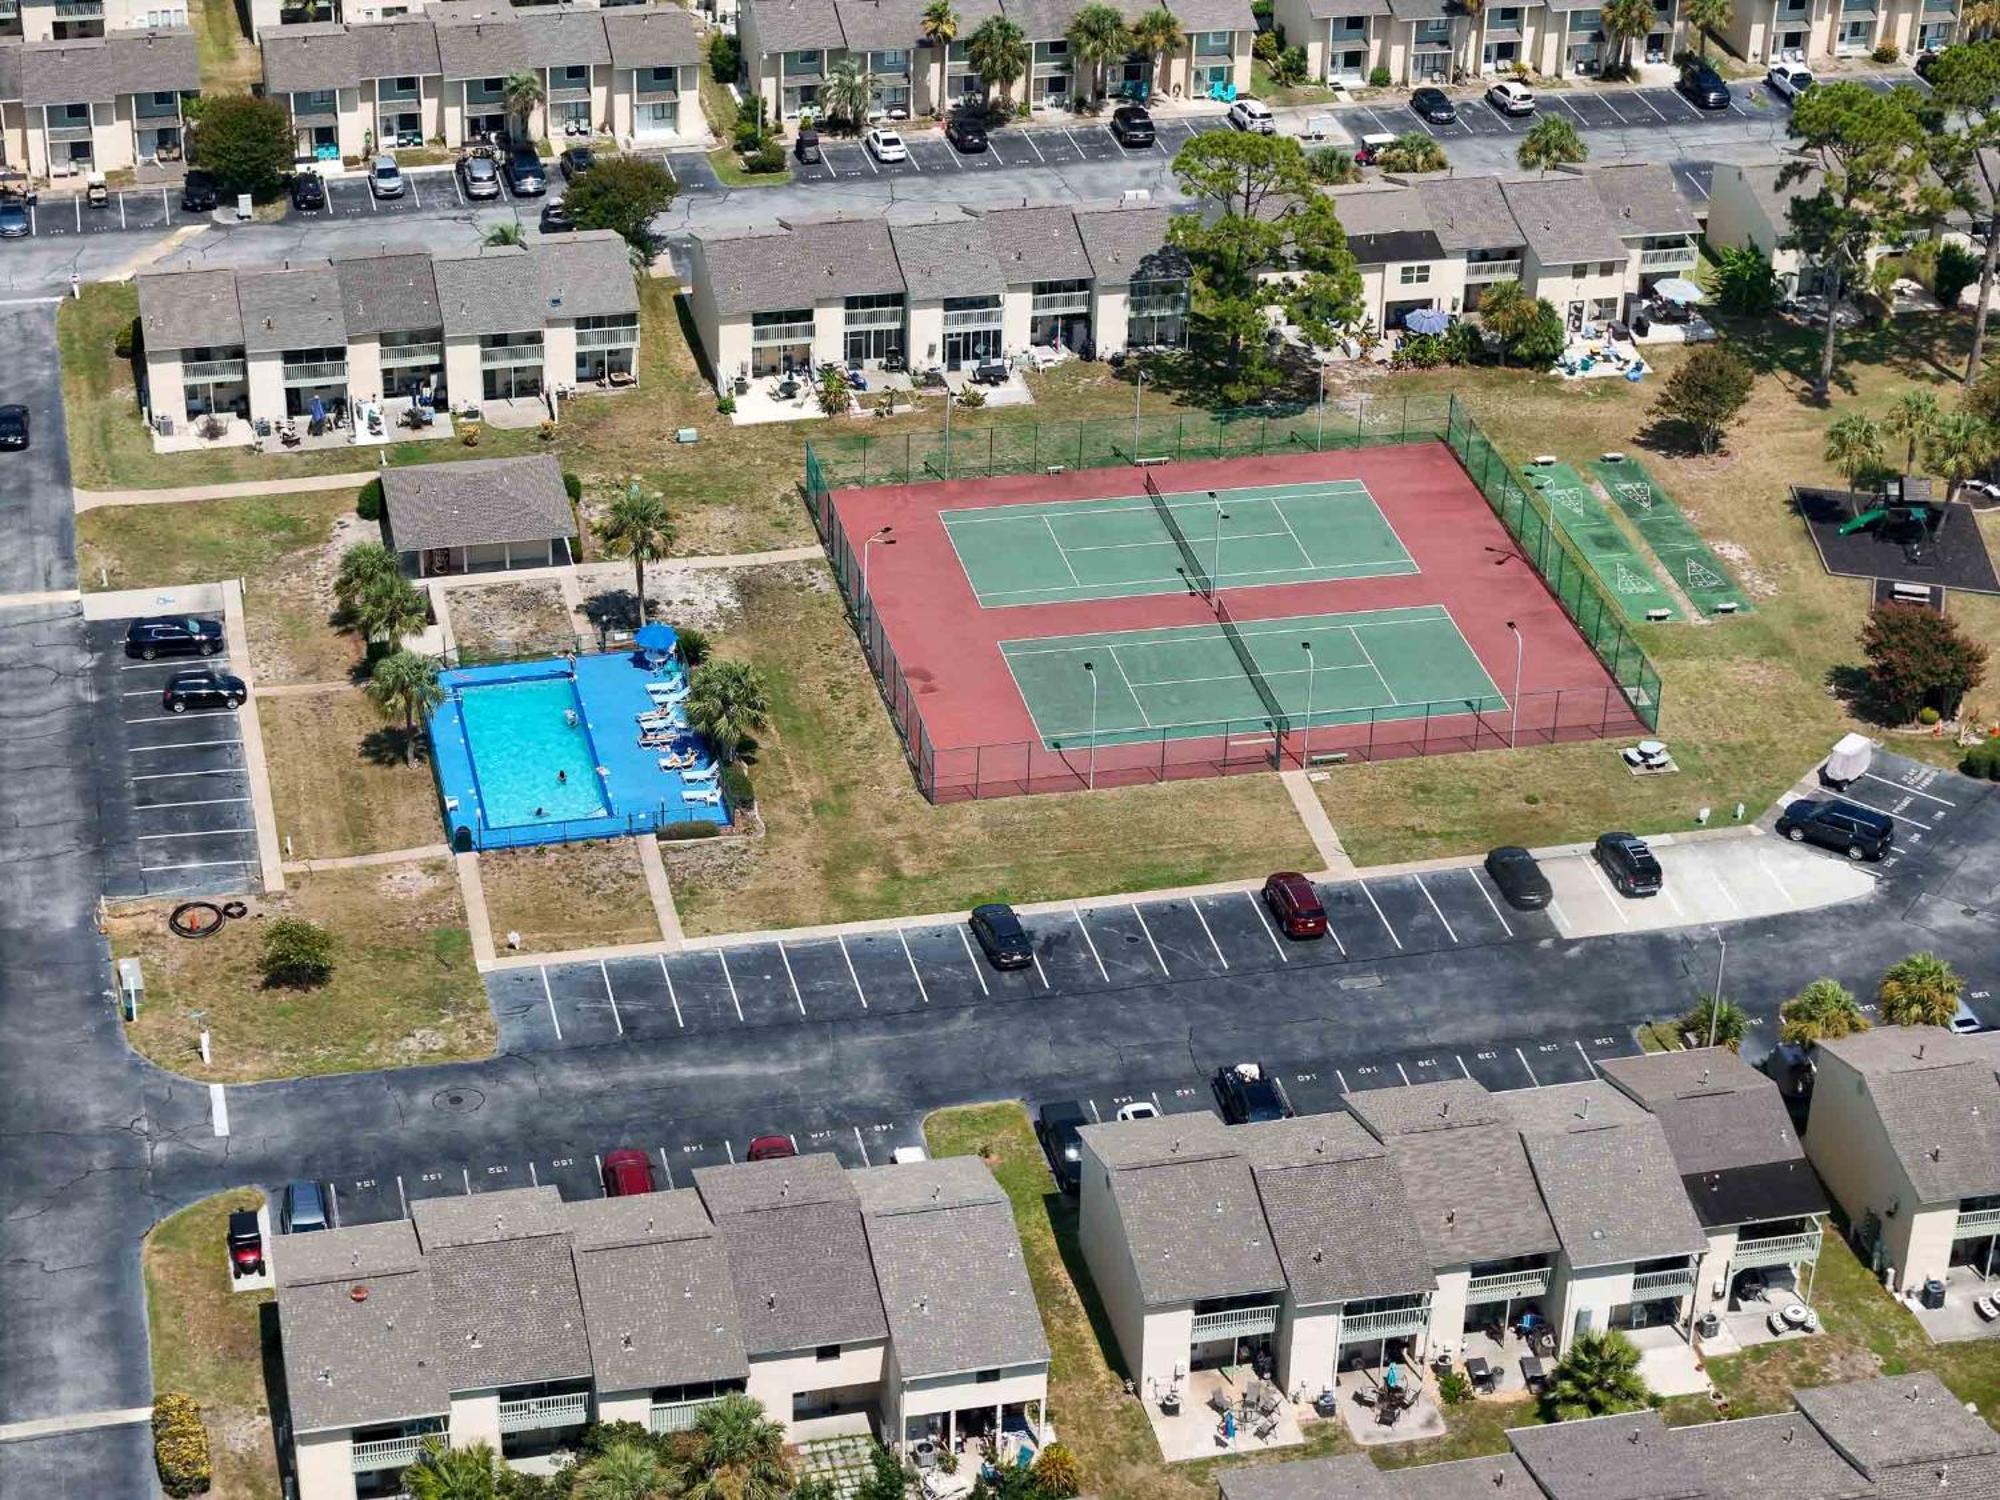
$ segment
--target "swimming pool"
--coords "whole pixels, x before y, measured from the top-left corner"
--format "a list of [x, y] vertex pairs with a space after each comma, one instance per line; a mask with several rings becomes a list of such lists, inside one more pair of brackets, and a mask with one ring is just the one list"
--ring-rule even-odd
[[581, 703], [567, 675], [530, 680], [466, 685], [457, 689], [460, 720], [470, 751], [485, 822], [491, 828], [604, 816], [609, 812], [589, 735], [583, 723]]

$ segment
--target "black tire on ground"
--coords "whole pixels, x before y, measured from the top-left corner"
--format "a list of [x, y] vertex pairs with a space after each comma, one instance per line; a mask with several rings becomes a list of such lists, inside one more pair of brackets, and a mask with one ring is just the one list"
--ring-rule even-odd
[[169, 929], [178, 936], [190, 939], [203, 939], [220, 930], [223, 924], [223, 912], [213, 903], [204, 901], [184, 902], [173, 909], [168, 919]]
[[238, 919], [247, 916], [248, 912], [247, 904], [241, 900], [233, 899], [222, 903], [221, 910], [225, 918]]

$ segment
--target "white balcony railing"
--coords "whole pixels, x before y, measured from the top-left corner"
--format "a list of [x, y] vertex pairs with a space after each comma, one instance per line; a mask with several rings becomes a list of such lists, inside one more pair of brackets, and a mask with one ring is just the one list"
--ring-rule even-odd
[[503, 368], [542, 365], [545, 358], [543, 346], [538, 343], [481, 347], [481, 368]]
[[449, 1445], [448, 1433], [433, 1433], [353, 1443], [351, 1451], [350, 1471], [357, 1474], [407, 1466], [419, 1458], [428, 1444], [434, 1441]]
[[1499, 260], [1473, 261], [1466, 264], [1466, 281], [1470, 283], [1486, 283], [1503, 280], [1519, 280], [1522, 270], [1522, 260], [1517, 258]]
[[584, 328], [576, 329], [576, 347], [580, 349], [596, 349], [635, 346], [639, 339], [639, 328], [635, 323], [630, 325]]
[[282, 365], [282, 377], [284, 385], [293, 386], [318, 385], [345, 381], [347, 377], [347, 364], [345, 360], [336, 361], [289, 363]]
[[948, 330], [1000, 329], [1002, 325], [1001, 309], [997, 305], [990, 308], [980, 308], [948, 310], [944, 313], [943, 326]]
[[809, 342], [814, 338], [815, 325], [811, 320], [760, 325], [753, 325], [751, 339], [753, 347]]
[[1678, 247], [1644, 250], [1641, 254], [1641, 271], [1652, 271], [1691, 268], [1697, 264], [1698, 254], [1694, 246], [1690, 244]]
[[1970, 1210], [1961, 1210], [1957, 1217], [1955, 1237], [1965, 1237], [1969, 1235], [1990, 1233], [2000, 1229], [2000, 1206]]
[[845, 313], [845, 324], [848, 331], [869, 328], [901, 328], [905, 319], [904, 309], [900, 307], [848, 308]]
[[658, 1435], [690, 1430], [695, 1426], [703, 1410], [716, 1404], [722, 1398], [705, 1398], [691, 1401], [652, 1404], [649, 1415], [649, 1429]]
[[1817, 1259], [1822, 1235], [1816, 1230], [1806, 1232], [1739, 1240], [1732, 1261], [1732, 1270], [1795, 1264]]
[[1544, 1266], [1471, 1277], [1466, 1301], [1471, 1304], [1506, 1300], [1512, 1298], [1540, 1296], [1547, 1292], [1550, 1282], [1550, 1269]]
[[1161, 295], [1133, 298], [1128, 307], [1128, 315], [1132, 317], [1168, 317], [1182, 315], [1188, 311], [1189, 299], [1185, 294], [1165, 294]]
[[505, 1433], [584, 1424], [588, 1416], [590, 1397], [588, 1392], [579, 1391], [567, 1393], [499, 1402], [499, 1429]]
[[188, 382], [215, 383], [243, 381], [246, 377], [246, 363], [243, 358], [188, 362], [183, 367], [183, 379]]
[[1418, 1306], [1342, 1316], [1339, 1327], [1339, 1337], [1342, 1343], [1359, 1340], [1388, 1338], [1421, 1332], [1429, 1325], [1429, 1308]]
[[1635, 1299], [1672, 1296], [1692, 1290], [1696, 1282], [1696, 1270], [1692, 1265], [1671, 1269], [1636, 1274], [1633, 1279], [1632, 1294]]
[[431, 341], [381, 347], [380, 362], [385, 367], [439, 362], [443, 355], [443, 346], [441, 342]]
[[1032, 312], [1036, 315], [1079, 314], [1089, 312], [1091, 293], [1085, 290], [1037, 294], [1032, 297]]
[[1198, 1342], [1230, 1338], [1249, 1337], [1274, 1332], [1277, 1326], [1278, 1308], [1276, 1303], [1207, 1313], [1197, 1313], [1193, 1320], [1193, 1341]]

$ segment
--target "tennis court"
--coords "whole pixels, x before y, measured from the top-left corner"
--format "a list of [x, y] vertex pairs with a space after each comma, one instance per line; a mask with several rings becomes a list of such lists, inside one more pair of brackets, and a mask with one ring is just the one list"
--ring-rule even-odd
[[946, 510], [939, 517], [982, 609], [1116, 598], [1416, 574], [1419, 568], [1361, 479], [1266, 486], [1130, 496]]
[[1668, 572], [1704, 614], [1748, 612], [1750, 606], [1728, 571], [1672, 500], [1637, 459], [1604, 456], [1591, 465], [1618, 508], [1633, 522]]
[[[1050, 750], [1143, 741], [1299, 730], [1308, 727], [1503, 709], [1506, 703], [1445, 606], [1427, 606], [1271, 619], [1195, 625], [1002, 641], [999, 647], [1044, 744]], [[1233, 629], [1245, 655], [1228, 636]]]

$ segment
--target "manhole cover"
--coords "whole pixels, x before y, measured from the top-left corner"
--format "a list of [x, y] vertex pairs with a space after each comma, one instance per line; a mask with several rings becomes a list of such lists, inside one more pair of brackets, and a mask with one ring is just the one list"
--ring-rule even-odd
[[433, 1096], [433, 1107], [444, 1112], [467, 1113], [477, 1110], [483, 1104], [484, 1096], [477, 1088], [463, 1087], [442, 1090]]

